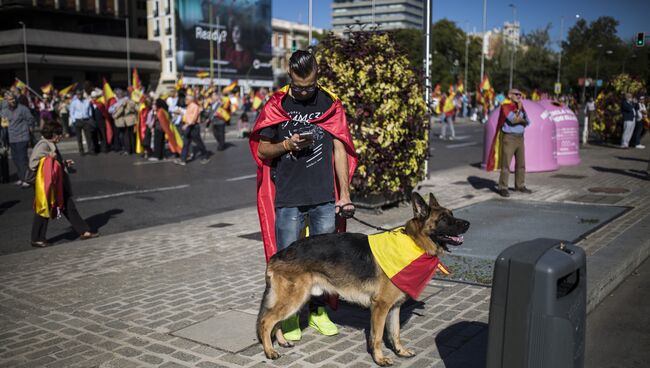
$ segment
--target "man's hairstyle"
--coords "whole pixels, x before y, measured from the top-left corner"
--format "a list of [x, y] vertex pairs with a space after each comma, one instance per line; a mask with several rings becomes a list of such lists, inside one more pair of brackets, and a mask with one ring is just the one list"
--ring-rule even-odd
[[62, 135], [63, 131], [62, 125], [58, 122], [54, 120], [47, 118], [44, 123], [41, 131], [41, 135], [46, 139], [51, 139], [56, 135]]
[[289, 60], [289, 71], [302, 78], [305, 78], [312, 74], [317, 69], [317, 65], [316, 60], [314, 56], [311, 52], [303, 50], [298, 50], [292, 54]]

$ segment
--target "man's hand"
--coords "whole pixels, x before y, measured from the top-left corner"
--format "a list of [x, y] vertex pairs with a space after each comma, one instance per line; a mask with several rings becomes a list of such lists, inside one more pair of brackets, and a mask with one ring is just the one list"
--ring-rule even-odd
[[289, 146], [292, 152], [293, 151], [299, 151], [306, 147], [310, 146], [312, 144], [313, 140], [309, 139], [301, 139], [298, 134], [293, 134], [289, 140]]
[[76, 163], [72, 160], [65, 160], [66, 167], [67, 166], [69, 167], [74, 165]]
[[335, 214], [340, 215], [344, 218], [351, 218], [354, 214], [356, 208], [351, 202], [349, 196], [345, 196], [341, 195], [340, 199], [336, 202], [335, 209]]

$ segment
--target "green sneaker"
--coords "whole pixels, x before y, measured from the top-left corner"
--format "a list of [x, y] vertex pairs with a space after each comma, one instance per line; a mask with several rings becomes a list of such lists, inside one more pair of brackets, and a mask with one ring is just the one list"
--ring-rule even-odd
[[322, 334], [326, 336], [332, 336], [338, 334], [338, 329], [336, 325], [330, 320], [324, 306], [318, 307], [316, 312], [310, 312], [309, 317], [309, 326], [315, 329]]
[[299, 322], [299, 318], [298, 314], [294, 314], [285, 320], [281, 322], [281, 326], [284, 338], [290, 341], [297, 341], [301, 340], [301, 331]]

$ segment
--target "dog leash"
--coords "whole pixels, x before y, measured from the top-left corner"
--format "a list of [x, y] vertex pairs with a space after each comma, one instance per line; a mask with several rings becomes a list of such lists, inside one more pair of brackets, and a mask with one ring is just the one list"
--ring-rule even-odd
[[374, 225], [359, 219], [353, 215], [355, 215], [355, 209], [344, 209], [344, 207], [350, 205], [354, 205], [351, 203], [347, 203], [345, 204], [336, 206], [339, 210], [339, 211], [338, 215], [344, 219], [353, 219], [362, 224], [376, 230], [383, 231], [391, 231], [391, 229], [387, 229], [380, 227]]

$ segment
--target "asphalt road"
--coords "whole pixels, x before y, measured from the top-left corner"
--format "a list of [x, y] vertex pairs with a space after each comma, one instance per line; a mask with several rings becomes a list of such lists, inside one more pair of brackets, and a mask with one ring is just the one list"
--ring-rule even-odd
[[[63, 158], [75, 160], [77, 172], [71, 176], [74, 196], [80, 213], [92, 227], [102, 234], [110, 234], [180, 221], [233, 209], [255, 205], [255, 165], [250, 156], [247, 139], [229, 139], [229, 147], [224, 151], [218, 153], [212, 137], [208, 136], [207, 147], [215, 153], [208, 164], [203, 165], [196, 161], [182, 167], [169, 162], [149, 162], [134, 156], [121, 156], [116, 153], [80, 157], [76, 152], [76, 144], [71, 140], [60, 143]], [[30, 236], [32, 216], [33, 189], [20, 189], [12, 184], [1, 184], [0, 189], [0, 254], [31, 250]], [[443, 141], [438, 138], [440, 124], [436, 123], [432, 129], [431, 146], [430, 172], [457, 166], [478, 163], [482, 157], [482, 126], [476, 123], [462, 123], [457, 126], [457, 139], [453, 141]], [[64, 219], [49, 222], [48, 239], [56, 245], [77, 239], [77, 235]]]

